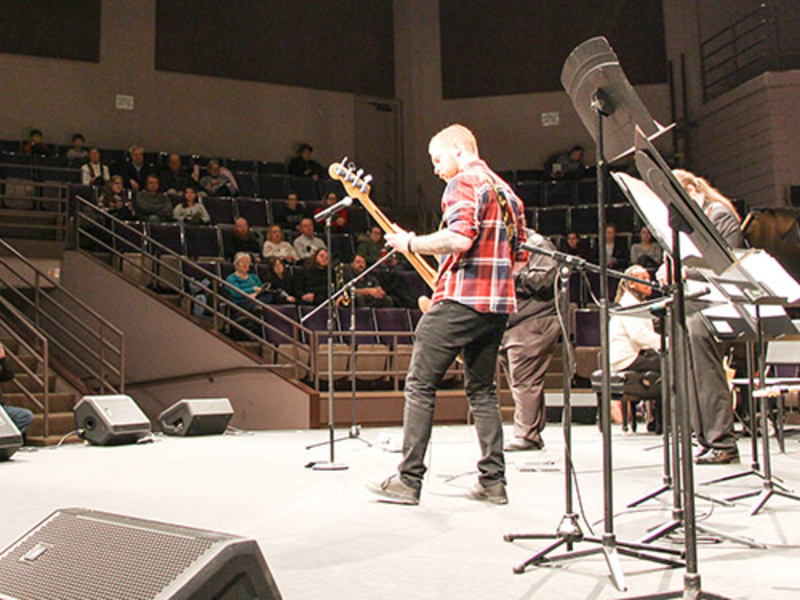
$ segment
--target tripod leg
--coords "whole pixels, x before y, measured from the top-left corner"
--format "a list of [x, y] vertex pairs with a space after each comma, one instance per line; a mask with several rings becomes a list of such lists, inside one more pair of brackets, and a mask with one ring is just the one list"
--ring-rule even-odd
[[628, 508], [633, 508], [666, 492], [671, 490], [671, 487], [667, 485], [663, 485], [663, 486], [632, 502], [627, 505]]
[[767, 546], [749, 538], [727, 534], [713, 528], [698, 524], [695, 528], [700, 532], [727, 541], [744, 545], [754, 549], [766, 549]]
[[612, 578], [612, 582], [617, 589], [622, 592], [627, 591], [624, 575], [620, 563], [616, 545], [613, 534], [604, 534], [602, 547], [604, 556]]
[[674, 520], [669, 522], [668, 522], [650, 532], [646, 537], [640, 539], [640, 544], [648, 544], [668, 535], [683, 526], [679, 520]]
[[750, 512], [750, 516], [755, 516], [772, 496], [774, 492], [772, 489], [764, 489], [758, 496], [758, 497]]
[[528, 566], [542, 562], [546, 557], [547, 555], [561, 546], [567, 543], [567, 538], [559, 538], [539, 552], [530, 557], [530, 558], [521, 564], [513, 567], [513, 572], [516, 574], [522, 574]]

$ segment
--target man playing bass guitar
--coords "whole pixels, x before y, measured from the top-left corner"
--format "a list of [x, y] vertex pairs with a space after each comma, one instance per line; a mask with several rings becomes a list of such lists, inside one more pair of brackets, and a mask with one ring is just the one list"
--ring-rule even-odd
[[442, 196], [443, 226], [438, 232], [420, 236], [399, 229], [385, 236], [386, 242], [399, 251], [442, 256], [431, 308], [420, 320], [405, 389], [403, 459], [396, 474], [379, 483], [371, 484], [369, 489], [391, 503], [418, 505], [425, 470], [424, 457], [432, 430], [436, 388], [459, 353], [464, 359], [466, 393], [473, 412], [481, 450], [478, 481], [466, 498], [500, 504], [507, 504], [502, 424], [495, 388], [496, 361], [508, 316], [517, 310], [513, 273], [516, 260], [522, 266], [526, 257], [518, 253], [519, 245], [526, 241], [523, 204], [510, 187], [480, 159], [476, 139], [470, 130], [461, 125], [451, 125], [431, 138], [429, 150], [435, 173], [448, 184]]

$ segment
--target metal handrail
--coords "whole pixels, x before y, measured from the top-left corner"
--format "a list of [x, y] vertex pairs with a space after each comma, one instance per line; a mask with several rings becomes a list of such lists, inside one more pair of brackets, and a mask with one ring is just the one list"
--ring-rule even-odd
[[[124, 393], [125, 372], [124, 333], [83, 301], [38, 267], [1, 238], [0, 248], [31, 270], [34, 276], [32, 282], [0, 254], [0, 263], [18, 281], [26, 286], [33, 284], [33, 300], [10, 282], [5, 282], [5, 289], [31, 310], [34, 325], [41, 330], [44, 322], [76, 348], [70, 348], [55, 335], [48, 335], [48, 342], [98, 381], [101, 392]], [[88, 316], [92, 322], [87, 322], [51, 295], [43, 292], [43, 283], [56, 290]], [[89, 339], [94, 343], [89, 345], [82, 336]]]
[[[745, 77], [749, 78], [757, 74], [749, 69], [756, 63], [765, 62], [762, 73], [769, 68], [773, 51], [770, 45], [770, 29], [773, 24], [769, 17], [767, 4], [763, 2], [752, 11], [746, 14], [708, 38], [701, 43], [701, 72], [704, 101], [707, 101], [745, 82]], [[751, 58], [753, 51], [763, 46], [765, 50], [755, 58]], [[756, 39], [742, 43], [745, 39], [755, 35]], [[729, 55], [718, 58], [721, 53], [729, 53]]]
[[[164, 255], [172, 257], [178, 265], [188, 264], [194, 273], [199, 273], [209, 284], [192, 279], [193, 285], [212, 298], [202, 306], [212, 313], [213, 328], [220, 331], [222, 324], [239, 331], [248, 339], [276, 353], [294, 366], [303, 370], [309, 369], [309, 365], [289, 354], [247, 329], [246, 324], [252, 324], [263, 328], [297, 348], [303, 347], [300, 341], [302, 337], [313, 340], [312, 331], [277, 311], [271, 306], [256, 299], [255, 303], [262, 312], [269, 312], [271, 317], [282, 321], [292, 328], [292, 336], [288, 335], [265, 320], [250, 313], [224, 294], [224, 292], [240, 292], [237, 288], [215, 274], [157, 241], [144, 232], [113, 216], [78, 195], [75, 220], [76, 248], [82, 248], [82, 240], [89, 240], [104, 250], [156, 280], [160, 286], [173, 292], [192, 303], [197, 303], [196, 298], [184, 290], [190, 278], [181, 269], [161, 259]], [[127, 230], [142, 241], [137, 251], [159, 268], [150, 271], [114, 247], [113, 240], [117, 240], [128, 246], [132, 245], [131, 240], [122, 236], [112, 227], [106, 226], [106, 222]], [[171, 274], [181, 282], [178, 286], [162, 275], [163, 270]], [[311, 370], [316, 372], [316, 352], [310, 352]], [[226, 311], [239, 317], [245, 324], [227, 315]], [[150, 252], [148, 248], [157, 248], [161, 255]], [[112, 243], [102, 239], [102, 235], [110, 236]]]
[[[35, 406], [42, 410], [43, 416], [43, 433], [45, 437], [49, 436], [50, 401], [49, 394], [50, 371], [49, 362], [49, 346], [47, 337], [37, 330], [20, 311], [0, 295], [0, 306], [14, 318], [13, 324], [2, 318], [2, 311], [0, 311], [0, 324], [4, 325], [4, 330], [22, 346], [27, 352], [36, 359], [37, 368], [31, 369], [19, 359], [18, 353], [12, 355], [6, 350], [9, 355], [14, 357], [17, 368], [27, 375], [42, 388], [43, 401], [39, 401], [33, 392], [23, 385], [18, 378], [11, 380], [16, 388]], [[40, 352], [15, 330], [19, 327], [25, 329], [30, 338], [34, 339], [40, 348]], [[40, 368], [42, 373], [41, 377], [36, 373]]]

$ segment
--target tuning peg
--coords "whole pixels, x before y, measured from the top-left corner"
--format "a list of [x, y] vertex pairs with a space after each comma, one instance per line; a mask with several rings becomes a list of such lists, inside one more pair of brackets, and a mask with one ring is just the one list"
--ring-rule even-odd
[[368, 174], [362, 179], [361, 191], [366, 193], [371, 181], [373, 180], [373, 176], [369, 174]]

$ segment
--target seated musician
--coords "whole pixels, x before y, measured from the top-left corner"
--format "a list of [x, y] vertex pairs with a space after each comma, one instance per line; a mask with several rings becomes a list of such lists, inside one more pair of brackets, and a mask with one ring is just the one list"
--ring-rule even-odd
[[[609, 353], [611, 370], [615, 372], [632, 371], [660, 373], [660, 358], [661, 336], [655, 331], [653, 319], [639, 316], [612, 315], [609, 326]], [[652, 286], [628, 280], [622, 280], [618, 287], [615, 302], [618, 307], [629, 307], [644, 302], [652, 292]], [[644, 280], [650, 280], [649, 271], [640, 265], [633, 265], [626, 270], [624, 274]], [[648, 423], [648, 431], [660, 431], [660, 418], [655, 409], [653, 420]], [[654, 381], [648, 381], [653, 385], [659, 385]]]

